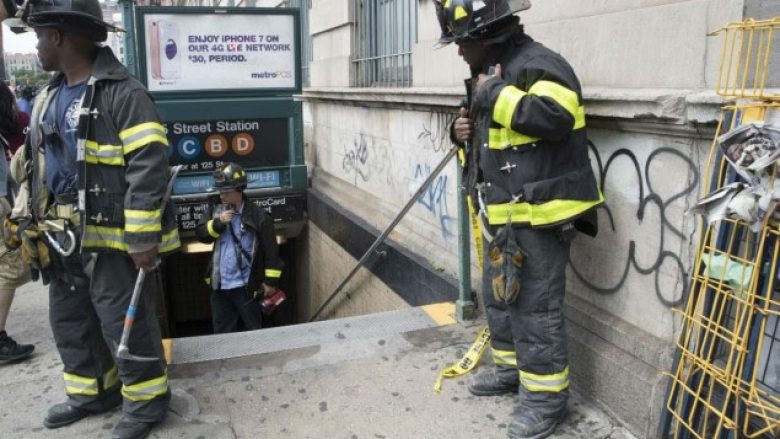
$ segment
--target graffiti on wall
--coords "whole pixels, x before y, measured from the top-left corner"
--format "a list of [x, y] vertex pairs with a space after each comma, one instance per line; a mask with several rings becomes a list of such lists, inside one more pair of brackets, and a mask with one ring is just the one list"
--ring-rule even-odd
[[[436, 216], [439, 222], [442, 237], [447, 240], [453, 237], [452, 224], [457, 219], [450, 214], [447, 201], [448, 176], [443, 174], [436, 177], [434, 181], [418, 199], [417, 203], [425, 207], [432, 215]], [[452, 145], [449, 135], [449, 125], [454, 118], [454, 114], [433, 112], [426, 115], [427, 119], [423, 123], [417, 138], [420, 142], [423, 149], [432, 151], [437, 154], [446, 152]], [[417, 188], [431, 175], [431, 165], [416, 164], [414, 179]]]
[[359, 180], [363, 182], [368, 182], [376, 175], [385, 177], [384, 183], [393, 184], [392, 173], [390, 170], [390, 159], [387, 143], [366, 134], [361, 133], [352, 139], [350, 146], [344, 146], [344, 153], [341, 165], [344, 176], [354, 176], [355, 184]]
[[449, 125], [454, 118], [454, 114], [438, 113], [429, 113], [429, 120], [423, 123], [422, 128], [416, 139], [423, 141], [423, 147], [432, 149], [435, 153], [447, 151], [452, 144], [449, 137]]
[[[450, 238], [454, 235], [451, 231], [451, 223], [457, 219], [450, 215], [447, 200], [448, 175], [440, 174], [428, 188], [418, 197], [417, 202], [426, 208], [430, 213], [438, 218], [442, 235], [445, 240]], [[414, 182], [418, 188], [431, 174], [431, 166], [418, 164], [415, 170]]]
[[342, 162], [342, 171], [347, 175], [353, 174], [357, 177], [361, 178], [366, 183], [370, 177], [370, 169], [368, 165], [368, 160], [369, 156], [368, 145], [366, 139], [363, 135], [361, 135], [354, 139], [351, 148], [344, 147], [344, 156]]
[[[659, 245], [657, 249], [644, 249], [633, 239], [625, 243], [615, 243], [615, 245], [624, 245], [622, 254], [628, 254], [617, 281], [608, 281], [588, 278], [577, 265], [585, 266], [585, 262], [569, 261], [573, 272], [582, 283], [595, 292], [606, 295], [614, 294], [623, 288], [630, 271], [634, 270], [644, 276], [654, 276], [655, 293], [659, 301], [668, 307], [679, 306], [683, 301], [689, 285], [688, 274], [690, 266], [683, 261], [679, 254], [679, 250], [672, 249], [672, 236], [684, 242], [688, 241], [682, 230], [668, 219], [668, 209], [671, 204], [692, 194], [698, 186], [699, 178], [698, 170], [694, 161], [676, 149], [664, 147], [655, 150], [647, 157], [643, 169], [634, 153], [627, 149], [620, 149], [611, 154], [605, 163], [592, 143], [590, 147], [598, 165], [601, 187], [605, 187], [610, 177], [610, 171], [618, 160], [621, 163], [630, 162], [631, 172], [635, 173], [638, 183], [636, 220], [642, 222], [650, 206], [655, 206], [660, 216], [659, 221], [658, 239]], [[687, 181], [672, 193], [664, 193], [653, 186], [652, 182], [664, 177], [657, 172], [664, 167], [657, 166], [662, 161], [668, 163], [669, 160], [679, 161], [687, 171]], [[675, 292], [662, 288], [660, 284], [661, 267], [666, 264], [671, 264], [676, 271], [676, 278], [681, 280]], [[604, 215], [613, 233], [616, 229], [616, 220], [610, 208], [609, 197], [606, 203], [599, 210], [599, 215]], [[650, 259], [651, 263], [641, 263], [638, 255], [642, 255], [643, 260]], [[614, 251], [620, 252], [621, 248]]]
[[[391, 159], [390, 151], [398, 151], [401, 145], [392, 145], [390, 140], [382, 139], [366, 133], [358, 133], [344, 142], [341, 169], [343, 176], [350, 178], [357, 185], [363, 183], [395, 185], [394, 172], [399, 172], [399, 168], [406, 165], [399, 165], [398, 156]], [[436, 177], [432, 184], [415, 201], [435, 217], [440, 227], [441, 236], [446, 240], [452, 238], [455, 218], [450, 211], [447, 199], [448, 195], [449, 177], [443, 174]], [[425, 155], [429, 155], [432, 150], [434, 157], [439, 157], [452, 146], [449, 137], [449, 124], [453, 118], [453, 114], [437, 113], [428, 113], [424, 115], [422, 126], [417, 136], [418, 143], [410, 146], [415, 150], [419, 149], [426, 151]], [[413, 193], [430, 175], [432, 166], [412, 161], [408, 162], [408, 172], [415, 171], [412, 181]]]

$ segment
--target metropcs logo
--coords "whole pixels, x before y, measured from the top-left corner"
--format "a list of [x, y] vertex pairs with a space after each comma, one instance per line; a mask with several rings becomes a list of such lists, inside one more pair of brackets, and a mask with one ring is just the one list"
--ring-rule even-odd
[[[249, 129], [259, 129], [259, 122], [255, 127], [253, 123], [246, 124], [217, 122], [217, 131], [225, 134], [212, 134], [211, 122], [198, 124], [192, 124], [174, 123], [172, 128], [173, 134], [187, 134], [179, 139], [175, 144], [176, 151], [184, 160], [191, 160], [196, 158], [204, 152], [208, 156], [215, 159], [221, 158], [231, 149], [237, 156], [246, 156], [252, 153], [255, 147], [255, 140], [250, 132], [233, 132], [228, 128]], [[203, 139], [189, 134], [210, 134]], [[171, 149], [175, 146], [171, 144]]]

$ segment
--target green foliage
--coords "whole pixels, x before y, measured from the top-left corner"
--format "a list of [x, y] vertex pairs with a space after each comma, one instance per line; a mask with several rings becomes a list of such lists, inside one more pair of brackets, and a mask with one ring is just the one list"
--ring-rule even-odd
[[36, 72], [31, 70], [21, 69], [13, 72], [12, 75], [16, 80], [16, 86], [18, 87], [24, 85], [31, 85], [38, 89], [39, 89], [48, 82], [51, 77], [51, 74], [46, 72]]

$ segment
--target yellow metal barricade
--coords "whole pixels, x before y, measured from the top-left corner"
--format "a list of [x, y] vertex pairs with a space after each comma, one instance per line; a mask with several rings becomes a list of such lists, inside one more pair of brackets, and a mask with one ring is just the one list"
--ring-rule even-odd
[[730, 98], [775, 99], [780, 98], [777, 91], [773, 92], [765, 89], [766, 80], [772, 66], [773, 56], [773, 50], [777, 51], [776, 43], [777, 33], [780, 28], [780, 16], [769, 20], [748, 20], [743, 22], [731, 23], [711, 33], [710, 36], [722, 36], [721, 58], [716, 90], [719, 95]]
[[[669, 423], [667, 431], [671, 437], [721, 438], [751, 438], [780, 437], [780, 396], [777, 389], [763, 383], [758, 371], [780, 358], [780, 339], [767, 336], [767, 324], [773, 322], [776, 332], [780, 313], [780, 286], [777, 279], [780, 250], [780, 227], [770, 211], [758, 233], [742, 220], [726, 219], [703, 225], [685, 309], [677, 310], [682, 320], [682, 330], [677, 342], [677, 358], [669, 376], [671, 380], [666, 407]], [[729, 183], [730, 165], [720, 152], [717, 137], [745, 124], [769, 119], [780, 120], [780, 93], [764, 87], [771, 67], [777, 63], [780, 46], [773, 49], [773, 38], [777, 40], [780, 21], [780, 17], [770, 20], [732, 23], [710, 35], [722, 36], [723, 43], [716, 91], [722, 96], [737, 100], [724, 106], [706, 168], [702, 195], [707, 195]], [[770, 171], [770, 181], [778, 185], [776, 163]]]

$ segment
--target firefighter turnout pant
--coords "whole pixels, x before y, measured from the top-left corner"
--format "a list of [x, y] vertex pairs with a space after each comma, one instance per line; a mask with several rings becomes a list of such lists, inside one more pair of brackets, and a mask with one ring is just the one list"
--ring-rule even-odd
[[50, 304], [50, 321], [54, 337], [64, 368], [64, 381], [69, 404], [90, 411], [100, 411], [116, 405], [121, 397], [123, 414], [128, 419], [140, 422], [157, 422], [165, 416], [170, 398], [167, 375], [162, 348], [159, 326], [156, 320], [150, 287], [152, 282], [147, 277], [128, 344], [130, 352], [135, 355], [160, 358], [160, 360], [144, 362], [116, 359], [115, 354], [121, 338], [124, 317], [130, 301], [137, 273], [131, 258], [124, 253], [95, 253], [80, 255], [77, 251], [67, 259], [52, 251], [51, 283], [49, 288]]
[[[499, 302], [492, 292], [494, 272], [490, 270], [489, 244], [485, 244], [484, 254], [483, 293], [489, 329], [492, 336], [491, 343], [492, 356], [497, 367], [514, 368], [518, 370], [520, 406], [546, 416], [556, 416], [564, 409], [568, 398], [569, 374], [568, 358], [564, 328], [563, 303], [565, 292], [565, 272], [573, 233], [564, 233], [558, 228], [538, 229], [516, 226], [509, 226], [524, 254], [519, 268], [514, 264], [503, 264], [503, 270], [518, 270], [514, 275], [520, 282], [517, 298], [510, 304]], [[511, 278], [504, 272], [504, 279]]]

